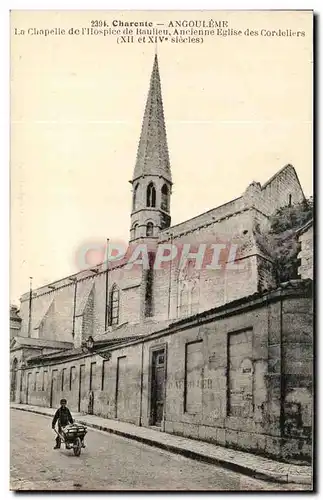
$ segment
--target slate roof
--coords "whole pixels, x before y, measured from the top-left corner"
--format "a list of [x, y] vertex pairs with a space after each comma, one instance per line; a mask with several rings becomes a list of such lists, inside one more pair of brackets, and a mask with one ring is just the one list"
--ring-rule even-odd
[[[84, 354], [84, 353], [81, 347], [73, 348], [59, 352], [57, 352], [32, 356], [28, 358], [28, 362], [34, 362], [41, 361], [46, 362], [55, 361], [67, 358], [78, 356]], [[95, 349], [99, 352], [105, 350], [104, 348], [111, 347], [125, 343], [127, 343], [132, 340], [137, 340], [143, 337], [142, 335], [137, 335], [139, 336], [134, 336], [116, 339], [108, 339], [97, 341]], [[95, 353], [93, 351], [93, 356]]]
[[46, 339], [33, 338], [27, 337], [21, 337], [17, 336], [12, 339], [12, 344], [17, 343], [12, 347], [26, 347], [45, 348], [66, 349], [70, 348], [73, 344], [69, 342], [61, 341]]
[[136, 165], [134, 170], [133, 181], [141, 176], [150, 174], [163, 176], [167, 180], [171, 181], [171, 174], [165, 123], [160, 78], [157, 55], [156, 53], [154, 60], [153, 68], [150, 81], [150, 86], [143, 119], [141, 133], [137, 153]]

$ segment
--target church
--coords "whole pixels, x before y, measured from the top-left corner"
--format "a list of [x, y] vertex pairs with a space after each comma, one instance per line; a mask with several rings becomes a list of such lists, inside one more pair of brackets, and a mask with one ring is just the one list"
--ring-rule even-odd
[[[176, 225], [171, 224], [172, 173], [168, 149], [158, 59], [155, 55], [132, 180], [132, 207], [130, 217], [129, 247], [136, 256], [145, 256], [149, 265], [140, 265], [139, 259], [129, 265], [129, 258], [112, 259], [26, 293], [22, 296], [19, 313], [14, 311], [10, 350], [11, 360], [11, 401], [55, 408], [63, 396], [67, 399], [71, 411], [98, 415], [160, 430], [279, 458], [311, 458], [312, 397], [312, 280], [300, 274], [299, 279], [284, 283], [277, 282], [272, 257], [261, 243], [259, 235], [270, 228], [270, 216], [279, 208], [302, 202], [305, 196], [293, 165], [285, 165], [263, 185], [254, 181], [235, 199]], [[162, 257], [161, 265], [155, 266], [157, 255]], [[218, 259], [213, 266], [216, 250]]]

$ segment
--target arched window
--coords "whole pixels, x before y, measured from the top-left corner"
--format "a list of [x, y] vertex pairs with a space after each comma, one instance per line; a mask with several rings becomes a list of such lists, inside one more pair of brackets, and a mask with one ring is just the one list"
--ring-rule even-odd
[[146, 206], [149, 207], [156, 207], [156, 190], [153, 183], [152, 182], [148, 185], [147, 190], [147, 195]]
[[139, 184], [137, 183], [134, 189], [133, 194], [133, 210], [135, 210], [137, 206], [137, 197]]
[[164, 184], [161, 191], [161, 209], [167, 211], [168, 213], [169, 209], [169, 190], [166, 184]]
[[112, 287], [110, 294], [109, 321], [109, 325], [117, 325], [119, 322], [119, 312], [120, 292], [118, 287], [115, 283]]
[[154, 226], [152, 222], [148, 222], [146, 228], [146, 236], [153, 236], [154, 230]]
[[139, 227], [138, 223], [136, 223], [133, 225], [132, 232], [132, 238], [134, 239], [138, 237], [139, 235]]

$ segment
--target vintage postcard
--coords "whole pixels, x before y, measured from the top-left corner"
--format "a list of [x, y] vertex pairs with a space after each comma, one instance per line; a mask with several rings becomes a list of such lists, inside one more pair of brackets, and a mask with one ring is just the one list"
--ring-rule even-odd
[[313, 11], [11, 11], [11, 267], [10, 322], [11, 489], [51, 491], [185, 491], [313, 490], [313, 212]]

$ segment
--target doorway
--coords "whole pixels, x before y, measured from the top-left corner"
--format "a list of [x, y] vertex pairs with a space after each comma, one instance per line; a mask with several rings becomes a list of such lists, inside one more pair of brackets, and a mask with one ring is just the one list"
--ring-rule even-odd
[[152, 354], [151, 387], [151, 416], [150, 421], [151, 425], [160, 426], [163, 419], [164, 414], [165, 394], [165, 366], [166, 368], [165, 348], [153, 351]]
[[32, 374], [30, 373], [28, 373], [27, 379], [26, 396], [26, 404], [29, 404], [29, 394], [31, 383], [31, 378]]

